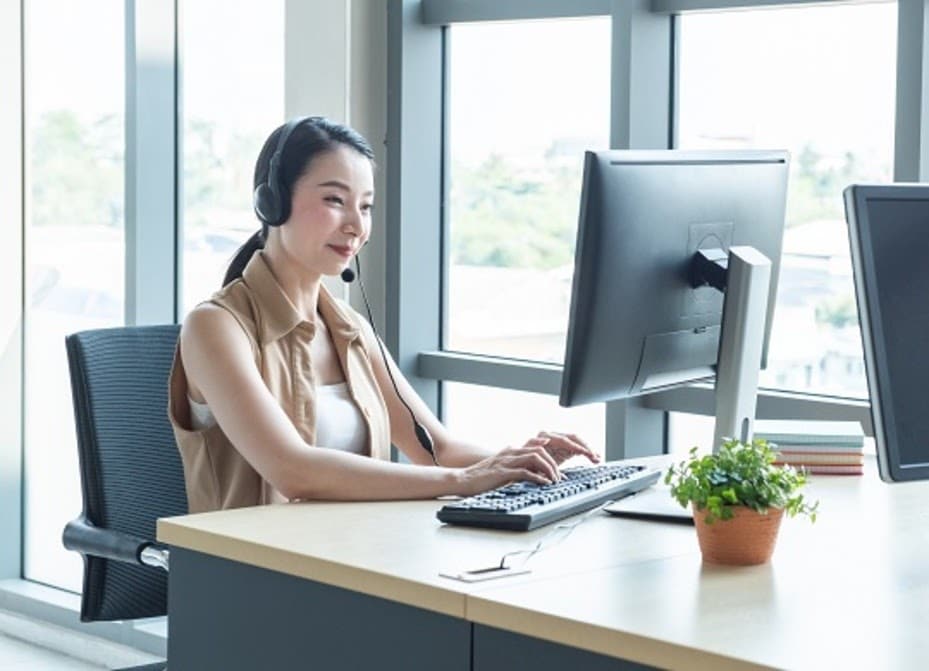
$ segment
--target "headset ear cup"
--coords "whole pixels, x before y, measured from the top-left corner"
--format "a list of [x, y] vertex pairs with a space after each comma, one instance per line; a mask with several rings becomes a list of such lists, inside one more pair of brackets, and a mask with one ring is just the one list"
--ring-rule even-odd
[[279, 225], [282, 221], [280, 209], [280, 200], [268, 183], [262, 183], [254, 190], [254, 207], [256, 214], [261, 221], [271, 226]]
[[266, 181], [256, 187], [253, 196], [253, 204], [257, 217], [265, 224], [272, 227], [281, 225], [289, 219], [291, 207], [289, 190], [279, 180], [280, 165], [288, 139], [294, 130], [303, 123], [316, 117], [301, 117], [290, 120], [280, 131], [276, 147], [268, 162], [268, 171]]
[[275, 223], [270, 225], [279, 226], [289, 219], [291, 211], [291, 198], [288, 190], [284, 185], [279, 184], [275, 197], [275, 201], [277, 205], [277, 218]]

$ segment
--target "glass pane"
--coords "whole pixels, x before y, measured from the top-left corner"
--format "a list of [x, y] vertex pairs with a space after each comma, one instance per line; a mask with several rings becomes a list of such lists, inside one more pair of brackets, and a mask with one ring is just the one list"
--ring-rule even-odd
[[855, 397], [867, 397], [841, 190], [852, 182], [891, 182], [893, 161], [896, 35], [896, 3], [882, 3], [686, 15], [681, 18], [679, 144], [681, 148], [786, 148], [792, 153], [784, 247], [768, 368], [761, 376], [764, 386]]
[[[445, 410], [444, 423], [455, 436], [472, 443], [495, 449], [501, 449], [508, 446], [519, 446], [542, 430], [577, 434], [598, 454], [603, 455], [605, 442], [605, 406], [601, 403], [569, 408], [560, 407], [555, 396], [458, 383], [444, 382], [443, 389]], [[586, 459], [578, 458], [565, 462], [567, 466], [590, 464]]]
[[[711, 449], [714, 431], [714, 419], [710, 417], [680, 412], [668, 412], [669, 426], [668, 452], [683, 459], [692, 447], [698, 447], [701, 453], [708, 453]], [[873, 437], [866, 437], [863, 450], [865, 454], [877, 454]]]
[[183, 57], [182, 89], [183, 93], [182, 190], [183, 198], [183, 269], [180, 317], [220, 288], [225, 271], [236, 249], [260, 227], [252, 209], [253, 166], [266, 136], [284, 120], [284, 0], [197, 0], [183, 3], [180, 38]]
[[609, 146], [610, 56], [610, 21], [606, 18], [452, 26], [450, 30], [449, 123], [450, 194], [446, 349], [560, 362], [563, 358], [571, 286], [583, 151]]
[[667, 452], [679, 458], [684, 458], [691, 448], [698, 447], [701, 453], [707, 453], [711, 451], [715, 426], [714, 418], [705, 416], [679, 412], [668, 412], [668, 437]]
[[123, 203], [124, 155], [124, 1], [117, 0], [77, 3], [66, 0], [36, 0], [26, 4], [25, 57], [26, 109], [26, 190], [25, 423], [25, 527], [24, 572], [27, 578], [80, 592], [81, 558], [61, 546], [61, 531], [81, 510], [79, 475], [69, 376], [64, 344], [65, 335], [79, 330], [120, 325], [124, 322], [124, 226]]

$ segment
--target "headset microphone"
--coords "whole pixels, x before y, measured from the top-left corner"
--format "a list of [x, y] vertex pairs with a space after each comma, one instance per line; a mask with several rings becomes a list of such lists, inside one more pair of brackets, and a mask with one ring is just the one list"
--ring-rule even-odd
[[346, 267], [342, 272], [340, 276], [344, 282], [349, 283], [357, 277], [368, 317], [370, 323], [374, 331], [379, 350], [396, 394], [399, 399], [409, 413], [412, 421], [416, 437], [422, 447], [432, 458], [435, 465], [439, 465], [435, 453], [433, 440], [427, 430], [417, 419], [412, 409], [401, 394], [395, 380], [381, 340], [377, 333], [373, 317], [361, 277], [360, 261], [357, 254], [354, 258], [357, 273]]

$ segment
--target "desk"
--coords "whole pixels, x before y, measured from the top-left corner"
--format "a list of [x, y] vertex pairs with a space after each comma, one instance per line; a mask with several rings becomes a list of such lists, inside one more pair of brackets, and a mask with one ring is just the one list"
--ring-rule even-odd
[[439, 569], [486, 567], [510, 550], [531, 547], [550, 527], [525, 534], [442, 526], [434, 517], [438, 502], [292, 504], [216, 512], [160, 520], [157, 537], [172, 546], [169, 586], [169, 659], [176, 668], [468, 669], [485, 670], [528, 668], [638, 669], [652, 667], [687, 669], [810, 668], [926, 669], [929, 659], [929, 483], [883, 484], [870, 463], [864, 477], [814, 477], [807, 491], [821, 502], [820, 518], [814, 526], [801, 519], [785, 520], [772, 563], [760, 567], [732, 568], [702, 565], [692, 527], [594, 516], [557, 545], [531, 559], [527, 575], [470, 585], [438, 577]]

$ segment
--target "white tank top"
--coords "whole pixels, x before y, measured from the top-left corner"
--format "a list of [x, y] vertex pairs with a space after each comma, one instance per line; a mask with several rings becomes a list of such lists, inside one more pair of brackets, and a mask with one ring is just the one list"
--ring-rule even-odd
[[[344, 382], [317, 387], [317, 399], [316, 446], [360, 454], [366, 454], [367, 438], [367, 427], [358, 408], [349, 395], [347, 384]], [[197, 431], [205, 430], [217, 423], [207, 403], [198, 403], [188, 396], [192, 428]]]

